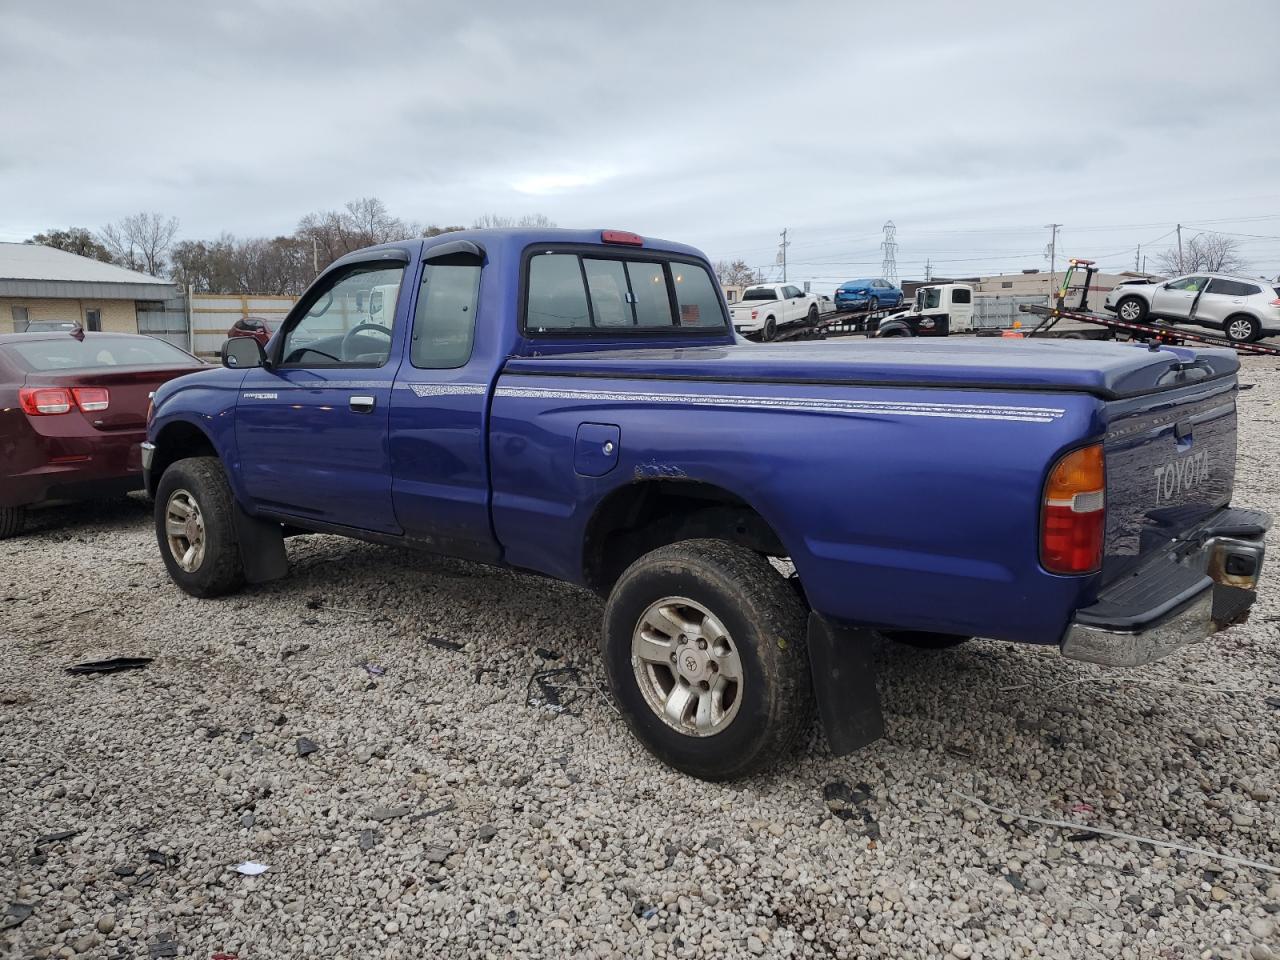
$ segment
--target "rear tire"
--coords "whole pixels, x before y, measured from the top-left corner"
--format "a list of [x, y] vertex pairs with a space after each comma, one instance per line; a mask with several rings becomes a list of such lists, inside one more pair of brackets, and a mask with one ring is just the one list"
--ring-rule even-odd
[[1262, 334], [1261, 324], [1253, 317], [1241, 314], [1229, 317], [1224, 324], [1224, 329], [1228, 338], [1234, 342], [1239, 342], [1243, 343], [1252, 342], [1260, 338]]
[[234, 513], [236, 506], [222, 465], [216, 457], [197, 457], [180, 460], [165, 470], [158, 484], [154, 514], [156, 533], [162, 557], [171, 578], [185, 592], [195, 597], [210, 598], [235, 591], [244, 584], [244, 571]]
[[808, 312], [807, 321], [811, 324], [816, 323], [819, 318], [819, 312], [816, 305], [811, 305]]
[[762, 340], [765, 342], [770, 342], [776, 339], [777, 333], [776, 320], [772, 317], [768, 317], [762, 332]]
[[0, 509], [0, 540], [14, 537], [20, 534], [25, 526], [27, 511], [22, 507], [5, 507]]
[[806, 607], [795, 591], [764, 557], [738, 544], [706, 539], [683, 541], [656, 549], [634, 562], [615, 583], [606, 607], [601, 645], [611, 693], [633, 733], [659, 760], [685, 773], [706, 780], [725, 780], [750, 775], [788, 754], [812, 723], [813, 697], [806, 643]]
[[873, 313], [879, 310], [880, 302], [877, 297], [872, 297], [869, 301], [868, 306], [869, 312]]
[[1147, 303], [1139, 297], [1129, 296], [1121, 299], [1116, 305], [1116, 314], [1122, 321], [1133, 323], [1143, 322], [1147, 318], [1148, 308]]
[[892, 641], [921, 649], [939, 650], [952, 648], [969, 641], [971, 637], [921, 631], [885, 631], [884, 636]]

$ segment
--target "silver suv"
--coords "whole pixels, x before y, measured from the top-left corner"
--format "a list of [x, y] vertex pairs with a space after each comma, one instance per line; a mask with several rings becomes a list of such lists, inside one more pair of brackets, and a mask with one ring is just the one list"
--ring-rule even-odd
[[1280, 329], [1280, 285], [1260, 280], [1209, 274], [1197, 274], [1178, 277], [1161, 283], [1141, 280], [1123, 282], [1108, 292], [1104, 304], [1105, 308], [1127, 322], [1140, 322], [1148, 318], [1174, 323], [1185, 322], [1222, 329], [1231, 340], [1242, 342], [1257, 340], [1265, 334]]

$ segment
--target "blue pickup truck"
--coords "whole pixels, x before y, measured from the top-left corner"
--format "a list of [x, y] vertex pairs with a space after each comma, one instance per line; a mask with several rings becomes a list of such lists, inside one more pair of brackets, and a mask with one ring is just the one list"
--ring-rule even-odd
[[306, 533], [334, 534], [498, 564], [576, 583], [606, 599], [600, 650], [616, 703], [639, 739], [660, 759], [699, 778], [743, 776], [790, 752], [817, 710], [833, 750], [847, 753], [883, 735], [874, 656], [881, 637], [935, 648], [977, 636], [1059, 647], [1068, 658], [1136, 667], [1247, 616], [1261, 571], [1267, 515], [1231, 505], [1236, 451], [1237, 358], [1228, 351], [1032, 340], [814, 342], [763, 346], [738, 339], [705, 256], [690, 247], [618, 231], [538, 230], [465, 231], [357, 251], [331, 265], [300, 300], [265, 349], [252, 337], [226, 341], [221, 367], [170, 381], [156, 391], [143, 456], [161, 556], [178, 587], [203, 598], [287, 574], [286, 537]]

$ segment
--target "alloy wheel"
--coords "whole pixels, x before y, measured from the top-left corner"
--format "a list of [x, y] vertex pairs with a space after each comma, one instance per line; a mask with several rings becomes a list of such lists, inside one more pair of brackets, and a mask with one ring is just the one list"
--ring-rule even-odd
[[165, 522], [166, 539], [173, 558], [184, 572], [191, 573], [199, 569], [204, 559], [206, 544], [205, 522], [198, 503], [189, 491], [179, 488], [172, 493], [166, 505]]
[[686, 597], [667, 597], [648, 606], [634, 628], [632, 643], [632, 672], [648, 706], [666, 725], [683, 734], [698, 737], [712, 736], [731, 725], [742, 701], [744, 677], [741, 657], [725, 626], [704, 606]]

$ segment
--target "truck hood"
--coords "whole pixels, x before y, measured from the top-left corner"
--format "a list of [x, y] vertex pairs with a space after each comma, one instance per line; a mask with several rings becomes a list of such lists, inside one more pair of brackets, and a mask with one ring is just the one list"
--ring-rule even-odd
[[997, 338], [958, 338], [943, 340], [890, 339], [853, 342], [824, 341], [763, 346], [750, 344], [683, 348], [607, 350], [508, 360], [505, 370], [509, 374], [651, 379], [839, 384], [1081, 392], [1107, 399], [1135, 396], [1235, 374], [1240, 364], [1233, 350], [1167, 347], [1151, 350], [1145, 346], [1088, 341]]

